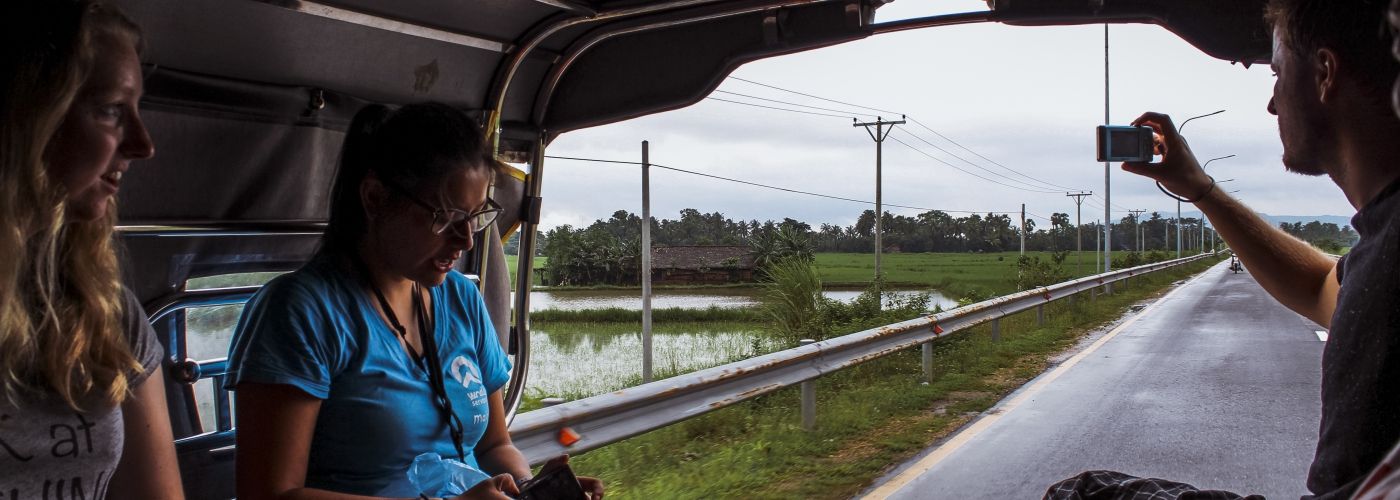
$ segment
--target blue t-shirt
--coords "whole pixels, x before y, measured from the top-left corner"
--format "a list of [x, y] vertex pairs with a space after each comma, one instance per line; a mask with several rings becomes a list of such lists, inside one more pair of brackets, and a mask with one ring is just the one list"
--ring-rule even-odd
[[[371, 303], [374, 299], [354, 274], [343, 271], [326, 258], [316, 258], [298, 271], [273, 279], [249, 301], [230, 346], [228, 388], [246, 382], [290, 385], [322, 400], [311, 444], [305, 486], [358, 495], [412, 497], [418, 494], [407, 478], [407, 469], [417, 455], [432, 451], [448, 459], [457, 457], [447, 424], [435, 404], [427, 376], [403, 349], [394, 330], [382, 320]], [[480, 469], [471, 451], [486, 429], [489, 412], [488, 397], [510, 379], [510, 363], [502, 349], [476, 286], [454, 270], [441, 285], [431, 288], [433, 329], [444, 374], [443, 380], [454, 410], [464, 425], [464, 446], [469, 464]]]

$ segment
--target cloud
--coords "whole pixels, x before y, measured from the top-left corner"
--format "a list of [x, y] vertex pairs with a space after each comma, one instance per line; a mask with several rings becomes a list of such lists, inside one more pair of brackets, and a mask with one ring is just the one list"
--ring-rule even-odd
[[[909, 31], [753, 63], [740, 68], [734, 76], [849, 103], [906, 114], [981, 155], [1038, 180], [1027, 179], [944, 140], [912, 120], [884, 144], [882, 174], [884, 203], [950, 210], [1018, 211], [1023, 202], [1033, 214], [1074, 213], [1075, 205], [1059, 186], [1104, 194], [1104, 166], [1093, 159], [1093, 128], [1104, 121], [1103, 27], [1099, 26], [1024, 27], [984, 24]], [[1283, 172], [1275, 118], [1264, 111], [1273, 81], [1267, 67], [1247, 69], [1208, 57], [1160, 27], [1116, 25], [1111, 28], [1111, 115], [1115, 123], [1126, 123], [1148, 109], [1169, 113], [1177, 120], [1222, 109], [1228, 112], [1190, 122], [1184, 132], [1200, 160], [1235, 154], [1208, 167], [1218, 180], [1236, 179], [1222, 185], [1262, 212], [1350, 215], [1351, 208], [1328, 178], [1306, 178]], [[747, 181], [862, 200], [875, 199], [875, 147], [871, 137], [845, 120], [706, 100], [683, 109], [566, 134], [549, 147], [549, 154], [640, 161], [640, 141], [650, 141], [652, 163]], [[722, 212], [733, 218], [765, 220], [790, 217], [812, 223], [851, 224], [868, 205], [783, 192], [659, 169], [652, 171], [652, 203], [655, 216], [673, 218], [683, 208]], [[549, 159], [545, 167], [545, 225], [565, 223], [579, 225], [623, 209], [640, 213], [640, 167]], [[1110, 172], [1114, 210], [1133, 208], [1175, 214], [1176, 202], [1162, 195], [1149, 180], [1124, 173], [1114, 164]], [[714, 97], [826, 113], [794, 104], [891, 115], [729, 79], [719, 89], [790, 103], [785, 104], [718, 94]], [[968, 173], [894, 142], [897, 138]], [[912, 133], [949, 151], [944, 153], [912, 137]], [[1084, 205], [1086, 222], [1093, 218], [1092, 201]], [[919, 210], [891, 208], [892, 213], [911, 214]], [[1032, 192], [996, 183], [1049, 192]]]

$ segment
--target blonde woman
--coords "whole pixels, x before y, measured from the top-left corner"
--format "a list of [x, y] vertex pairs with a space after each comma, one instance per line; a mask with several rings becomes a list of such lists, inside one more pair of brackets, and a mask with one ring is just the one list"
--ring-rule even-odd
[[150, 157], [155, 150], [136, 110], [142, 91], [139, 28], [113, 8], [94, 1], [54, 0], [9, 0], [0, 9], [0, 211], [0, 498], [182, 498], [159, 361], [163, 355], [138, 302], [121, 287], [112, 240], [116, 216], [113, 198], [131, 161]]

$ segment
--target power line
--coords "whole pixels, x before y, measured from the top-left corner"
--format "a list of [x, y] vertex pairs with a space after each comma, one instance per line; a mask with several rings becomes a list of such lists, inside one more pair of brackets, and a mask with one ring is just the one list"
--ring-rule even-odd
[[[903, 132], [942, 152], [989, 174], [1027, 187], [1011, 185], [981, 176], [960, 168], [897, 139], [900, 143], [948, 166], [983, 180], [1004, 186], [1029, 192], [1046, 193], [1057, 193], [1059, 190], [1051, 190], [992, 171], [945, 149], [912, 132]], [[918, 125], [945, 140], [977, 156], [1002, 168], [1047, 186], [1053, 186], [1059, 189], [1071, 189], [1040, 180], [995, 162], [949, 138], [917, 120], [913, 120]], [[735, 80], [821, 100], [874, 111], [894, 113], [894, 112], [822, 97], [736, 77], [730, 76]], [[812, 106], [728, 91], [718, 90], [716, 92], [765, 101], [826, 111], [847, 112], [852, 111]], [[707, 99], [769, 109], [827, 117], [845, 117], [842, 116], [749, 103], [719, 98], [709, 97]], [[862, 113], [854, 113], [870, 116]]]
[[[873, 201], [862, 200], [787, 188], [715, 175], [652, 163], [653, 167], [720, 180], [780, 191], [811, 196], [863, 204], [874, 205]], [[1009, 214], [1014, 212], [1004, 211], [985, 211], [951, 210], [932, 208], [890, 204], [885, 204], [891, 207], [902, 208], [925, 211], [937, 211], [947, 213], [988, 214]], [[589, 162], [620, 164], [643, 165], [639, 162], [547, 155], [546, 158]]]
[[1019, 190], [1038, 193], [1054, 193], [1058, 194], [1058, 191], [1047, 191], [1035, 190], [1007, 184], [975, 174], [934, 156], [895, 137], [890, 137], [895, 141], [931, 159], [967, 174], [992, 183]]
[[978, 165], [942, 148], [923, 138], [907, 131], [902, 132], [940, 151], [966, 163], [987, 173], [1005, 179], [1010, 182], [1015, 182], [1025, 186], [1029, 189], [1033, 189], [1039, 191], [1044, 191], [1046, 188], [1027, 183], [1007, 176]]
[[833, 117], [847, 119], [854, 119], [854, 117], [847, 115], [838, 115], [832, 114], [798, 110], [777, 107], [731, 100], [713, 97], [707, 97], [704, 99], [736, 104], [756, 107], [789, 112], [821, 116]]
[[[1027, 187], [1014, 186], [983, 177], [954, 166], [943, 160], [934, 157], [920, 150], [920, 152], [944, 164], [987, 181], [1014, 188], [1034, 192], [1050, 193], [1058, 191], [1048, 191], [1044, 188], [1015, 179], [976, 164], [925, 139], [905, 130], [904, 133], [928, 145], [973, 167], [1008, 181], [1018, 183]], [[844, 116], [791, 109], [711, 97], [707, 97], [707, 99], [768, 109], [821, 116], [846, 118]], [[721, 90], [717, 90], [716, 92], [783, 104], [827, 111], [844, 112], [848, 111], [799, 104], [774, 99], [770, 99]], [[865, 116], [876, 116], [860, 113], [855, 113]]]
[[1041, 184], [1063, 190], [1075, 190], [1074, 188], [1070, 188], [1038, 179], [1006, 166], [979, 153], [936, 131], [914, 118], [910, 118], [914, 123], [943, 139], [971, 153], [988, 162], [1021, 176]]
[[894, 115], [900, 115], [902, 113], [865, 106], [827, 98], [779, 87], [741, 78], [732, 75], [726, 78], [732, 79], [751, 84], [782, 91], [820, 100], [844, 105]]
[[878, 116], [873, 114], [854, 112], [848, 110], [844, 110], [814, 106], [755, 96], [734, 92], [722, 90], [715, 90], [714, 92], [764, 101], [800, 107], [840, 113], [849, 113], [862, 116]]
[[590, 162], [635, 165], [643, 165], [644, 163], [640, 162], [630, 161], [612, 160], [563, 156], [547, 155], [544, 157], [551, 159], [559, 159], [566, 160]]
[[[1044, 185], [1053, 187], [1057, 190], [1075, 190], [1074, 188], [1070, 188], [1042, 180], [1006, 166], [983, 155], [940, 133], [913, 117], [907, 118], [923, 128], [958, 147], [975, 155], [984, 160], [1016, 174]], [[730, 76], [727, 78], [755, 85], [837, 104], [884, 113], [904, 115], [902, 113], [851, 103], [819, 96], [734, 76]]]

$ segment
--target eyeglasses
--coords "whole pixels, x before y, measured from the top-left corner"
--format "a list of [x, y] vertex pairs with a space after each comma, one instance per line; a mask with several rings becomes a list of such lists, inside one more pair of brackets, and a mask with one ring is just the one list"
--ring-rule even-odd
[[[438, 208], [418, 198], [406, 189], [394, 182], [384, 181], [384, 184], [398, 192], [417, 205], [431, 212], [434, 217], [432, 229], [435, 234], [441, 235], [450, 230], [451, 234], [458, 237], [468, 237], [495, 221], [504, 209], [488, 197], [484, 208], [470, 213], [459, 209]], [[464, 222], [467, 226], [467, 231], [463, 232]]]

